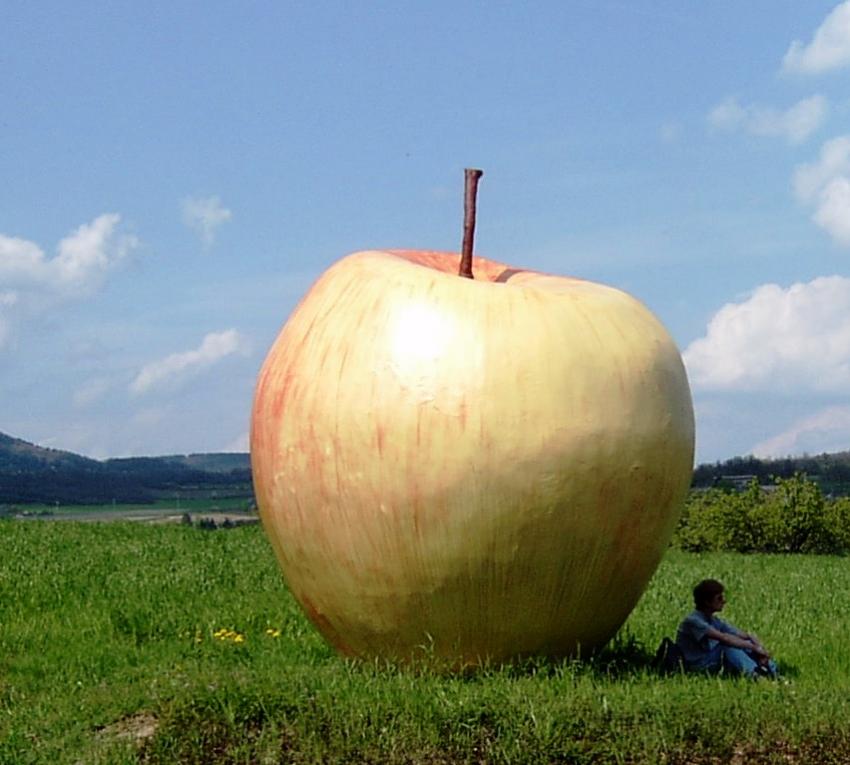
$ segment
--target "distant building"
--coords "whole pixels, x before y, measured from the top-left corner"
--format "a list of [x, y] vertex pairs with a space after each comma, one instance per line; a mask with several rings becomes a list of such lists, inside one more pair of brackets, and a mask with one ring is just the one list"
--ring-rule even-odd
[[[735, 474], [733, 475], [722, 475], [716, 480], [716, 485], [731, 487], [737, 491], [743, 491], [747, 489], [753, 481], [757, 482], [762, 492], [771, 493], [778, 488], [772, 477], [768, 479], [767, 483], [762, 482], [757, 475], [751, 474]], [[813, 480], [817, 480], [816, 476]]]
[[744, 490], [751, 484], [753, 480], [758, 480], [757, 476], [753, 474], [741, 474], [737, 475], [722, 475], [719, 480], [718, 483], [729, 485], [738, 490]]

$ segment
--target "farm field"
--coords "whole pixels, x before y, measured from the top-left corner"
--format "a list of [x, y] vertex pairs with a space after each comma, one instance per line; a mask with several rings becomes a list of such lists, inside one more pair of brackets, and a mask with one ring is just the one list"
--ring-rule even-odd
[[[0, 763], [358, 763], [581, 763], [850, 762], [850, 560], [843, 557], [669, 552], [641, 602], [610, 648], [590, 661], [535, 662], [452, 677], [340, 659], [323, 643], [288, 595], [265, 537], [257, 525], [210, 532], [179, 525], [0, 521]], [[690, 676], [660, 677], [651, 670], [651, 655], [663, 635], [672, 635], [681, 616], [691, 608], [690, 591], [695, 582], [710, 575], [725, 581], [730, 599], [724, 617], [757, 632], [776, 655], [788, 684]]]
[[192, 498], [159, 500], [150, 503], [70, 505], [21, 504], [15, 506], [15, 518], [29, 520], [106, 521], [122, 520], [155, 522], [173, 520], [179, 520], [185, 513], [191, 517], [257, 519], [256, 513], [248, 508], [252, 499], [243, 497], [211, 498]]

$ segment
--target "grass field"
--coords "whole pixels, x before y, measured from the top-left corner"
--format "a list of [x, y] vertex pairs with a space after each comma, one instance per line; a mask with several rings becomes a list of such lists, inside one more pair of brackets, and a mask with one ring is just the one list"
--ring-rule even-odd
[[31, 503], [17, 505], [18, 509], [32, 515], [51, 514], [57, 517], [67, 517], [72, 518], [79, 515], [85, 515], [125, 513], [126, 514], [154, 511], [165, 511], [199, 513], [213, 511], [245, 510], [251, 503], [251, 497], [181, 498], [175, 497], [147, 503], [127, 503], [84, 505], [51, 505]]
[[[850, 762], [850, 559], [829, 557], [669, 553], [646, 594], [609, 651], [592, 661], [551, 663], [542, 661], [455, 678], [349, 662], [334, 656], [305, 620], [286, 591], [259, 526], [212, 532], [174, 525], [0, 522], [0, 763], [357, 763], [545, 763]], [[650, 653], [690, 607], [691, 586], [706, 575], [721, 578], [728, 586], [727, 619], [755, 630], [774, 651], [790, 684], [687, 676], [659, 677], [649, 669]]]

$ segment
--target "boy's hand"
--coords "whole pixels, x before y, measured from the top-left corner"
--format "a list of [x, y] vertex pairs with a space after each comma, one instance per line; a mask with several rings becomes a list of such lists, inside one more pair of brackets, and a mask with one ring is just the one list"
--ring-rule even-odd
[[770, 655], [766, 649], [756, 640], [751, 637], [750, 640], [752, 646], [752, 652], [757, 655], [761, 659], [768, 660], [770, 659]]
[[745, 636], [746, 639], [750, 641], [756, 651], [766, 653], [768, 652], [766, 650], [755, 634], [751, 633], [747, 633]]

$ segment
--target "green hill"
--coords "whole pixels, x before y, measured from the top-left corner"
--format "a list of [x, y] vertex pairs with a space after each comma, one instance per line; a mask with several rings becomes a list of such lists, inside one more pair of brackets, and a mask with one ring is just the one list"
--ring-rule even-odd
[[65, 451], [46, 448], [0, 433], [0, 504], [27, 503], [93, 504], [114, 502], [150, 502], [179, 493], [184, 498], [212, 496], [225, 497], [251, 497], [253, 493], [249, 454], [201, 454], [95, 460]]
[[29, 442], [0, 433], [0, 472], [51, 469], [55, 470], [68, 469], [81, 470], [90, 469], [97, 469], [99, 462], [70, 452], [37, 446]]

